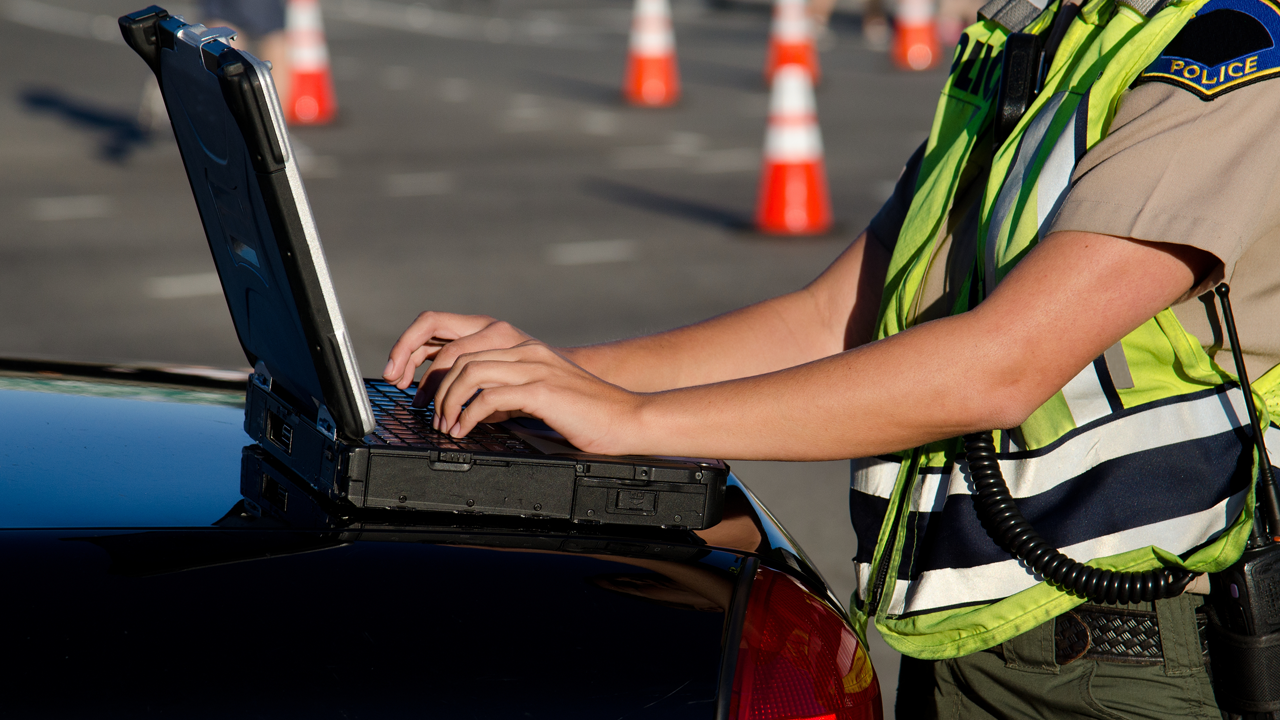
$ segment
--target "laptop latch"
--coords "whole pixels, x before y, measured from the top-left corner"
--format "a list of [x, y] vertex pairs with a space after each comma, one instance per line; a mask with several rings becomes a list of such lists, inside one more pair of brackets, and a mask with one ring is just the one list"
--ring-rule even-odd
[[272, 378], [263, 361], [259, 360], [256, 364], [253, 372], [250, 377], [250, 381], [257, 385], [265, 391], [270, 392], [272, 388]]

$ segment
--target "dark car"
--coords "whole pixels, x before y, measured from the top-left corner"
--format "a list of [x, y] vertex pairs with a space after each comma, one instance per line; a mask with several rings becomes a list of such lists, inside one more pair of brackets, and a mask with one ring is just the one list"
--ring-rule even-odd
[[880, 719], [880, 691], [869, 658], [822, 579], [788, 535], [737, 479], [730, 476], [724, 521], [705, 531], [576, 525], [571, 522], [407, 511], [362, 511], [325, 501], [252, 445], [243, 428], [244, 377], [202, 370], [0, 361], [0, 426], [6, 439], [0, 452], [0, 545], [4, 717], [609, 718]]

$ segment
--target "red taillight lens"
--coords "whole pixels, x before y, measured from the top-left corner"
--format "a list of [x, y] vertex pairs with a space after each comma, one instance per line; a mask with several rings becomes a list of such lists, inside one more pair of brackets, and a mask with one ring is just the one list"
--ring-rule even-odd
[[840, 616], [788, 575], [762, 567], [758, 570], [751, 589], [735, 671], [730, 717], [736, 720], [883, 720], [879, 687], [866, 651]]

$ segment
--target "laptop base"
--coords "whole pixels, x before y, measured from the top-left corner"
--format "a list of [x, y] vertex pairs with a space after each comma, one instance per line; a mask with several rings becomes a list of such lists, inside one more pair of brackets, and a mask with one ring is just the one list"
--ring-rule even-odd
[[[613, 458], [582, 453], [557, 455], [494, 451], [472, 452], [432, 447], [343, 442], [322, 426], [292, 411], [297, 405], [273, 394], [269, 380], [256, 373], [248, 384], [245, 431], [267, 451], [323, 495], [361, 508], [464, 513], [563, 519], [592, 524], [601, 523], [701, 530], [720, 522], [724, 488], [728, 472], [724, 463], [655, 458]], [[412, 397], [404, 393], [406, 406]]]

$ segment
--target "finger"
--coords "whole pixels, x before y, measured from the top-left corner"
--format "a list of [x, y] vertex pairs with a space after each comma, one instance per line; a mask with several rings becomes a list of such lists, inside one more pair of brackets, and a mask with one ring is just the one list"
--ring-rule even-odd
[[[500, 348], [500, 350], [487, 350], [459, 356], [447, 370], [428, 370], [428, 374], [422, 375], [422, 382], [426, 387], [426, 392], [431, 392], [431, 387], [436, 387], [433, 396], [435, 403], [435, 418], [433, 422], [435, 429], [442, 433], [453, 426], [446, 420], [453, 420], [452, 416], [442, 413], [444, 398], [453, 384], [467, 364], [479, 360], [494, 360], [515, 363], [523, 361], [553, 360], [557, 353], [536, 340], [529, 340], [514, 347]], [[434, 366], [443, 364], [442, 360], [436, 359]], [[430, 376], [440, 372], [438, 380]]]
[[464, 356], [450, 371], [446, 381], [437, 392], [435, 399], [435, 412], [436, 429], [443, 432], [453, 427], [465, 404], [472, 402], [477, 391], [507, 385], [522, 384], [544, 376], [545, 368], [537, 364], [518, 361], [520, 351], [509, 349]]
[[541, 376], [534, 367], [527, 364], [503, 360], [481, 360], [468, 362], [459, 369], [457, 377], [436, 397], [435, 423], [439, 432], [446, 432], [453, 427], [465, 406], [476, 401], [479, 391], [514, 384], [521, 384]]
[[494, 422], [490, 418], [517, 414], [528, 415], [525, 407], [528, 403], [530, 386], [521, 384], [519, 385], [504, 385], [488, 389], [478, 395], [460, 415], [449, 430], [449, 435], [456, 438], [465, 437], [479, 422]]
[[384, 375], [388, 379], [401, 376], [412, 352], [435, 338], [445, 341], [450, 341], [477, 332], [493, 322], [491, 317], [475, 315], [461, 315], [428, 311], [419, 314], [393, 346]]
[[510, 348], [533, 340], [529, 336], [508, 323], [501, 321], [495, 321], [483, 329], [449, 344], [434, 356], [433, 361], [424, 374], [422, 384], [426, 386], [426, 392], [435, 395], [440, 384], [460, 356], [491, 350]]
[[440, 350], [443, 345], [433, 342], [413, 350], [399, 377], [383, 377], [389, 382], [401, 389], [405, 389], [411, 385], [417, 368], [430, 357]]
[[[451, 423], [455, 418], [445, 413], [445, 398], [461, 373], [469, 363], [479, 361], [516, 362], [526, 358], [529, 354], [528, 348], [523, 345], [515, 348], [507, 348], [495, 349], [461, 355], [446, 369], [431, 369], [424, 377], [422, 385], [426, 386], [425, 392], [431, 392], [434, 385], [433, 398], [436, 410], [433, 425], [437, 431], [444, 432], [451, 428]], [[443, 361], [438, 358], [432, 368], [443, 365]], [[432, 380], [431, 375], [443, 373], [438, 380]], [[463, 401], [469, 399], [469, 394]]]

